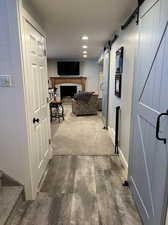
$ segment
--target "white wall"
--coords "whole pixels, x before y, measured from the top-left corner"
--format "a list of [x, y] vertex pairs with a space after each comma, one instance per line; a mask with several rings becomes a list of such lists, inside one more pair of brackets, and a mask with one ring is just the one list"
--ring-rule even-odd
[[[137, 27], [134, 20], [125, 30], [120, 32], [119, 34], [119, 38], [117, 40], [113, 45], [111, 50], [110, 81], [109, 105], [109, 127], [114, 141], [115, 133], [115, 112], [116, 106], [120, 106], [121, 107], [120, 130], [120, 136], [119, 147], [128, 163], [129, 151], [130, 128], [131, 119], [132, 97], [133, 84], [134, 70], [134, 64], [136, 51], [137, 41]], [[115, 87], [115, 79], [116, 61], [115, 59], [116, 55], [116, 51], [123, 46], [124, 48], [124, 61], [122, 79], [122, 96], [123, 97], [119, 98], [114, 95]]]
[[[80, 75], [88, 77], [87, 78], [86, 87], [86, 91], [95, 91], [93, 92], [98, 93], [98, 88], [99, 70], [99, 66], [97, 62], [97, 60], [89, 59], [88, 60], [82, 61], [80, 63]], [[58, 74], [57, 71], [57, 59], [48, 59], [48, 73], [49, 77], [56, 76]], [[71, 61], [73, 61], [72, 59]]]
[[19, 38], [19, 32], [18, 15], [17, 13], [18, 7], [15, 0], [1, 0], [0, 3], [0, 64], [0, 75], [11, 75], [12, 79], [12, 87], [0, 87], [0, 169], [24, 185], [25, 179], [25, 173], [26, 161], [27, 143], [26, 117], [24, 103], [24, 95], [22, 75], [21, 55], [20, 52], [21, 52]]
[[48, 59], [47, 61], [48, 71], [48, 75], [49, 77], [53, 77], [57, 75], [58, 75], [57, 66], [57, 60], [55, 59]]
[[83, 75], [87, 77], [86, 88], [87, 91], [93, 91], [98, 94], [98, 88], [99, 72], [99, 66], [97, 62], [97, 60], [86, 60], [82, 62], [81, 63], [80, 69], [81, 75]]
[[29, 2], [26, 0], [20, 0], [22, 1], [22, 5], [23, 7], [26, 11], [27, 12], [30, 14], [28, 15], [32, 15], [31, 16], [38, 24], [40, 24], [40, 26], [44, 28], [44, 22], [42, 18], [42, 16], [40, 16], [31, 4], [29, 0]]

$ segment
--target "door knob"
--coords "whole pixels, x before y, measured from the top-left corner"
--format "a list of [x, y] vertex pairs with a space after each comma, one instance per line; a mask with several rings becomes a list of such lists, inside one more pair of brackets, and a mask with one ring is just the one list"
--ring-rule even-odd
[[36, 124], [34, 123], [39, 123], [40, 122], [39, 118], [33, 118], [33, 123]]
[[168, 116], [168, 109], [167, 112], [163, 113], [162, 113], [157, 117], [156, 130], [156, 137], [159, 141], [163, 141], [165, 145], [167, 143], [167, 139], [165, 138], [163, 138], [159, 136], [160, 128], [160, 120], [162, 116]]

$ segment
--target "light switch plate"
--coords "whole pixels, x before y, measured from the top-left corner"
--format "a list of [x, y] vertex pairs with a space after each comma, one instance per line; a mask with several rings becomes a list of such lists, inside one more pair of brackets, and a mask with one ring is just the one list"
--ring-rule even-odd
[[0, 75], [0, 87], [11, 87], [12, 86], [12, 82], [11, 75]]

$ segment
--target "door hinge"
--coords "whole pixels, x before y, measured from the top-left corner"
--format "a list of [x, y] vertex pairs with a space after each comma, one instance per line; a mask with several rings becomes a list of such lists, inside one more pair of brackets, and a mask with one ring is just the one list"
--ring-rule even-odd
[[44, 51], [44, 56], [47, 56], [47, 52], [45, 48]]
[[49, 139], [49, 145], [51, 145], [51, 139]]

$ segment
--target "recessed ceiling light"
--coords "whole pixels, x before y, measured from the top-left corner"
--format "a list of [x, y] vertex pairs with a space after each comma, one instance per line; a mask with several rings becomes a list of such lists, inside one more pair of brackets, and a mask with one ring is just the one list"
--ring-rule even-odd
[[84, 58], [87, 58], [87, 55], [83, 55]]
[[84, 36], [83, 35], [82, 40], [88, 40], [88, 36]]
[[83, 51], [83, 54], [87, 54], [87, 51]]
[[81, 46], [85, 49], [87, 49], [89, 47], [85, 45]]

